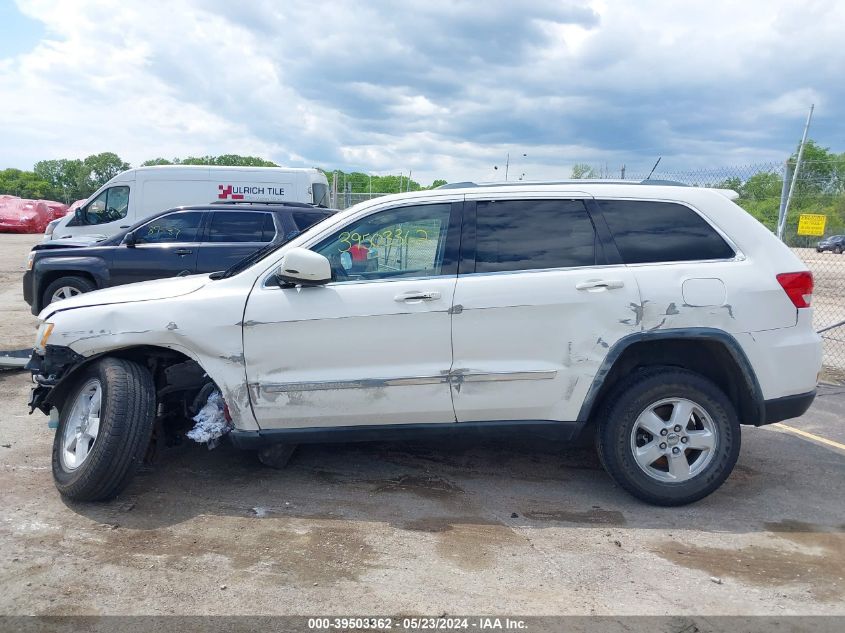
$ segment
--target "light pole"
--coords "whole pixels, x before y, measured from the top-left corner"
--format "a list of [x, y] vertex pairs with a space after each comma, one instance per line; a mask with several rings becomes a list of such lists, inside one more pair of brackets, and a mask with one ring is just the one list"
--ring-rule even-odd
[[[506, 156], [506, 165], [505, 180], [508, 181], [509, 169], [509, 151]], [[521, 157], [527, 157], [527, 153], [523, 153]], [[494, 165], [494, 170], [498, 170], [498, 166]], [[522, 176], [526, 175], [523, 172]], [[520, 181], [522, 178], [521, 176]]]

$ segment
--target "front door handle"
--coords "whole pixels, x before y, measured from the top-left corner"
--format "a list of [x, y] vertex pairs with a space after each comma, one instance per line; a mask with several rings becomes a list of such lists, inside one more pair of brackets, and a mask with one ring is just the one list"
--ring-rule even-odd
[[175, 254], [182, 256], [183, 255], [188, 255], [193, 253], [192, 249], [182, 248], [181, 248], [174, 250]]
[[624, 287], [624, 282], [621, 280], [589, 280], [584, 282], [579, 283], [575, 286], [577, 290], [596, 291], [600, 291], [610, 289], [616, 289]]
[[395, 296], [395, 301], [399, 302], [420, 301], [433, 301], [441, 298], [441, 293], [437, 291], [407, 291], [409, 292], [401, 293]]

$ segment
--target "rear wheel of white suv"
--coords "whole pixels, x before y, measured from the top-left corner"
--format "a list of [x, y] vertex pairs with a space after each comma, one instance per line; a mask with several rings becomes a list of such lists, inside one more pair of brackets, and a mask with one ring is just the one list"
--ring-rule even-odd
[[605, 399], [598, 415], [597, 446], [600, 457], [607, 471], [619, 485], [638, 498], [657, 505], [674, 506], [694, 502], [714, 492], [730, 474], [738, 458], [740, 446], [740, 429], [737, 415], [731, 402], [718, 386], [703, 376], [681, 368], [659, 367], [638, 371], [619, 383]]

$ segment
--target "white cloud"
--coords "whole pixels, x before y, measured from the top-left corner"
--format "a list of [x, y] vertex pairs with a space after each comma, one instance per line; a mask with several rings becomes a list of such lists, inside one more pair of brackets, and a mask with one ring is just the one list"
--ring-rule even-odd
[[780, 159], [792, 149], [810, 101], [818, 105], [812, 135], [828, 146], [843, 138], [841, 72], [845, 59], [839, 40], [845, 4], [830, 0], [804, 4], [756, 1], [695, 3], [611, 0], [564, 4], [555, 0], [534, 0], [522, 3], [435, 3], [413, 0], [398, 6], [383, 0], [363, 4], [345, 1], [316, 6], [305, 1], [256, 0], [239, 6], [221, 0], [127, 1], [117, 4], [100, 0], [19, 0], [20, 10], [45, 24], [46, 36], [30, 52], [0, 61], [0, 165], [27, 167], [40, 158], [81, 156], [110, 149], [134, 164], [151, 157], [227, 153], [258, 154], [282, 163], [389, 172], [412, 169], [420, 181], [490, 179], [507, 154], [526, 158], [515, 171], [529, 178], [566, 177], [573, 162], [650, 167], [657, 155], [674, 168]]

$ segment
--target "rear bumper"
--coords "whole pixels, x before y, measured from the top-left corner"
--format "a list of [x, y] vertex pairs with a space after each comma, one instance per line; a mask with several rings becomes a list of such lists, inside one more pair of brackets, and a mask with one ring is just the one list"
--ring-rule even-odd
[[801, 416], [809, 409], [816, 395], [816, 390], [808, 392], [764, 401], [764, 409], [763, 424], [769, 424]]

